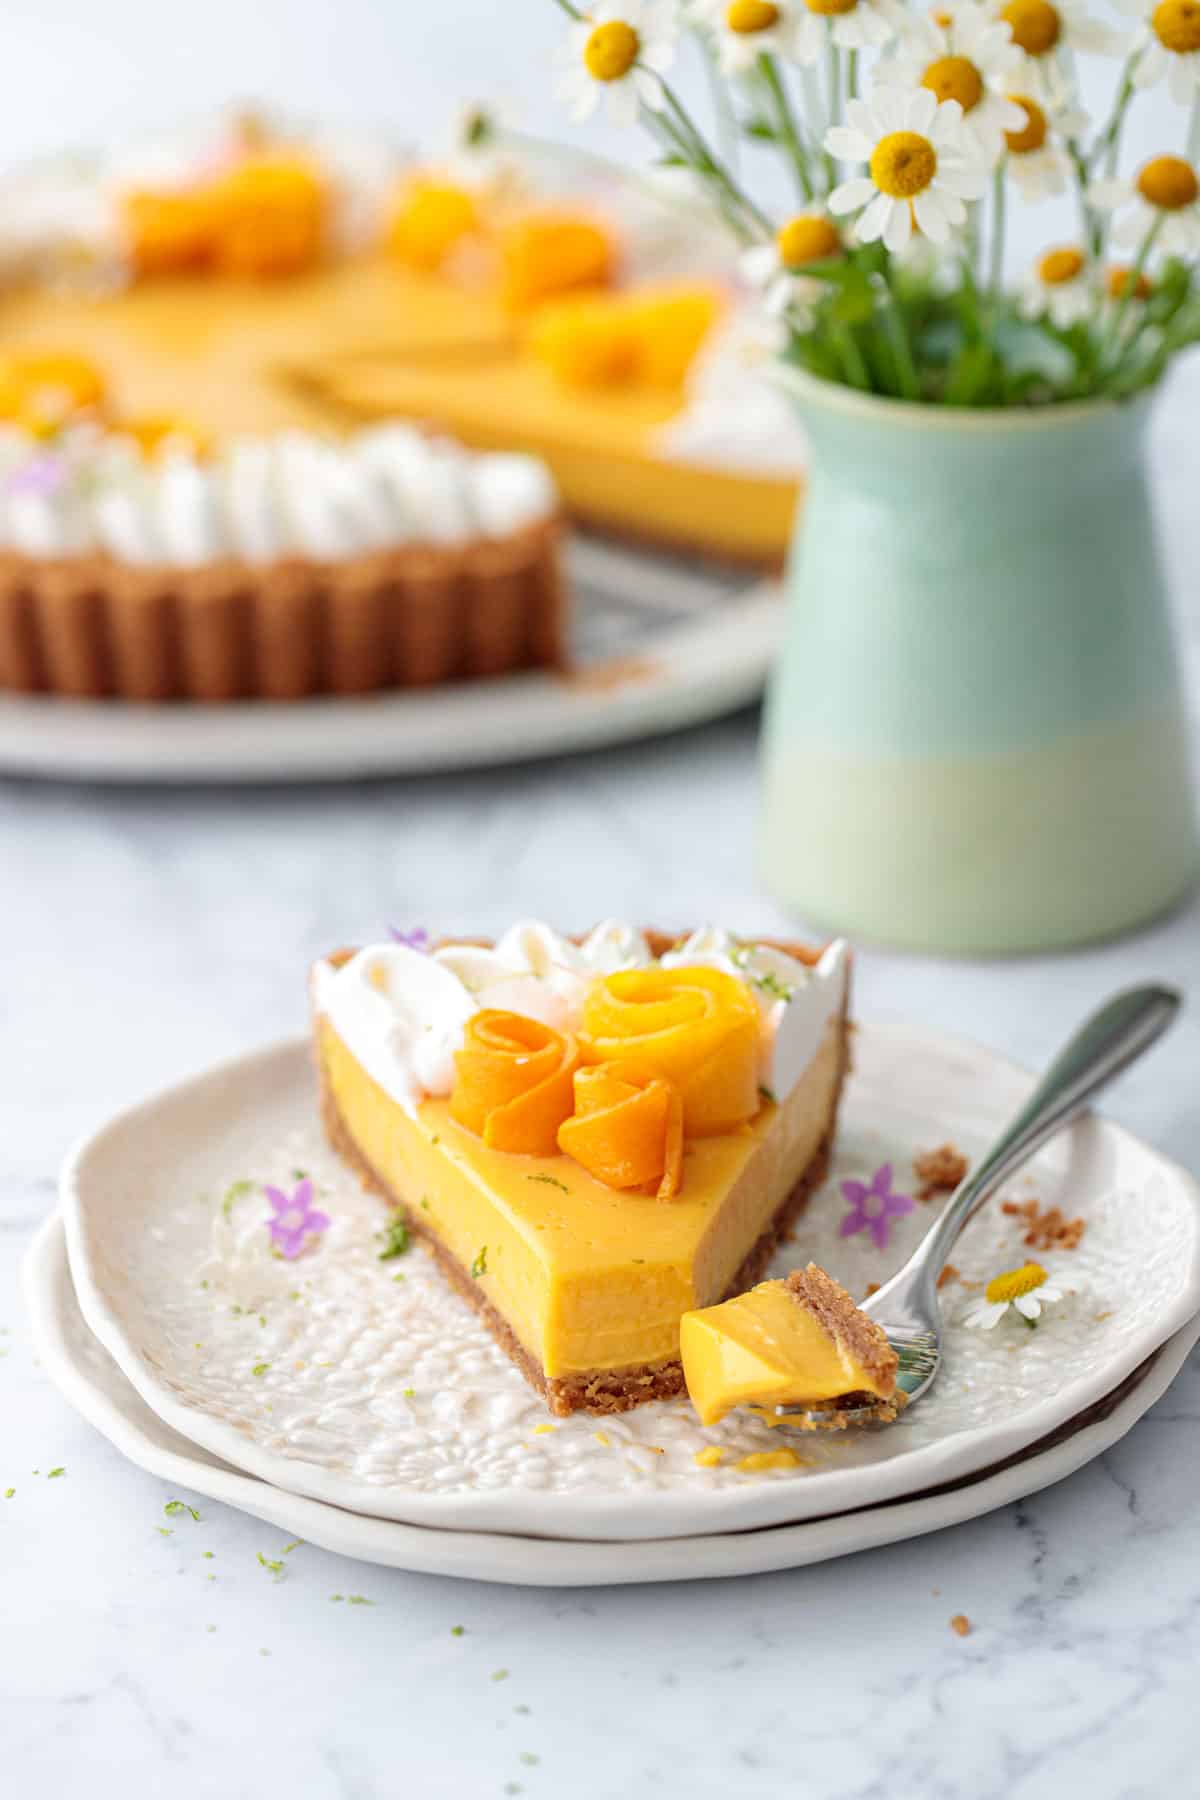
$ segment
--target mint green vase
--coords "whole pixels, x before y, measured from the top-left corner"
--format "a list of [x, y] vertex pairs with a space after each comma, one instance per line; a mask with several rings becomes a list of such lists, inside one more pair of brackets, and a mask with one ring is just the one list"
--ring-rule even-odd
[[1143, 444], [1150, 404], [1093, 403], [1040, 410], [967, 411], [880, 400], [788, 370], [782, 377], [809, 430], [813, 464], [791, 559], [787, 642], [768, 697], [761, 863], [768, 888], [791, 910], [819, 925], [899, 946], [946, 952], [1003, 953], [1069, 946], [1134, 927], [1177, 902], [1195, 877], [1200, 860], [1181, 688], [1147, 490]]

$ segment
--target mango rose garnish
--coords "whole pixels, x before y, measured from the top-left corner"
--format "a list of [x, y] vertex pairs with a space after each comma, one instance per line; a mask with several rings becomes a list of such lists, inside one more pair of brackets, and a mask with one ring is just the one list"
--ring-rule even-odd
[[558, 1128], [558, 1144], [562, 1151], [607, 1185], [621, 1190], [657, 1183], [657, 1199], [671, 1200], [679, 1190], [683, 1144], [683, 1105], [678, 1089], [670, 1082], [657, 1077], [643, 1080], [625, 1074], [610, 1064], [579, 1069], [574, 1079], [575, 1113]]
[[610, 975], [592, 986], [584, 1001], [579, 1043], [586, 1062], [615, 1065], [617, 1074], [636, 1084], [659, 1078], [673, 1083], [682, 1098], [684, 1133], [689, 1137], [717, 1135], [734, 1129], [759, 1111], [757, 1007], [748, 989], [732, 975], [702, 966], [629, 970]]
[[486, 1009], [471, 1017], [465, 1028], [463, 1049], [455, 1054], [456, 1079], [450, 1102], [450, 1116], [499, 1151], [553, 1156], [558, 1150], [557, 1133], [574, 1106], [573, 1077], [581, 1061], [577, 1041], [531, 1018], [498, 1009]]

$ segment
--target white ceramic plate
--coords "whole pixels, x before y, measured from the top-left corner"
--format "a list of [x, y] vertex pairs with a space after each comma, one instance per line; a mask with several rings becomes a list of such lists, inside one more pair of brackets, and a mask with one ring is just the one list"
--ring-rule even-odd
[[55, 1217], [44, 1226], [26, 1261], [24, 1285], [42, 1366], [68, 1401], [131, 1461], [164, 1480], [236, 1508], [323, 1548], [370, 1562], [427, 1573], [538, 1586], [609, 1585], [731, 1576], [798, 1567], [917, 1536], [975, 1517], [1061, 1480], [1119, 1440], [1165, 1391], [1200, 1335], [1200, 1317], [1188, 1324], [1110, 1396], [1015, 1462], [938, 1492], [826, 1519], [742, 1533], [629, 1543], [561, 1541], [465, 1531], [442, 1531], [362, 1516], [278, 1489], [232, 1469], [171, 1429], [146, 1406], [84, 1323], [71, 1281], [62, 1222]]
[[[556, 1423], [423, 1253], [379, 1261], [380, 1204], [358, 1189], [320, 1139], [307, 1045], [296, 1041], [223, 1065], [119, 1116], [82, 1147], [63, 1173], [62, 1196], [72, 1270], [84, 1318], [147, 1404], [182, 1435], [275, 1486], [369, 1515], [446, 1528], [631, 1540], [758, 1528], [868, 1506], [960, 1478], [1018, 1452], [1103, 1398], [1200, 1308], [1200, 1213], [1193, 1179], [1113, 1124], [1089, 1118], [1057, 1141], [1031, 1167], [1036, 1193], [1088, 1221], [1079, 1249], [1044, 1259], [1071, 1292], [1033, 1332], [1016, 1317], [985, 1334], [961, 1322], [971, 1292], [957, 1284], [943, 1291], [947, 1362], [932, 1395], [889, 1429], [799, 1439], [800, 1466], [766, 1474], [738, 1469], [742, 1456], [780, 1447], [766, 1426], [742, 1411], [704, 1432], [686, 1401], [652, 1404], [610, 1420], [581, 1415]], [[813, 1200], [783, 1267], [812, 1255], [859, 1293], [888, 1276], [929, 1226], [933, 1207], [921, 1205], [900, 1222], [887, 1249], [837, 1234], [846, 1209], [838, 1181], [890, 1161], [902, 1188], [915, 1151], [950, 1138], [970, 1154], [979, 1151], [1028, 1090], [1028, 1077], [978, 1047], [900, 1025], [860, 1030], [832, 1180]], [[262, 1182], [288, 1183], [297, 1168], [313, 1174], [333, 1224], [306, 1258], [289, 1264], [270, 1256]], [[993, 1202], [965, 1233], [953, 1260], [976, 1282], [1026, 1259], [1021, 1224]], [[728, 1451], [720, 1468], [698, 1468], [695, 1453], [715, 1441]]]
[[602, 747], [711, 720], [757, 699], [781, 637], [783, 608], [777, 591], [700, 565], [576, 538], [569, 549], [576, 604], [575, 646], [577, 673], [568, 678], [542, 673], [431, 689], [283, 705], [153, 706], [0, 695], [0, 773], [115, 781], [305, 781], [483, 766]]

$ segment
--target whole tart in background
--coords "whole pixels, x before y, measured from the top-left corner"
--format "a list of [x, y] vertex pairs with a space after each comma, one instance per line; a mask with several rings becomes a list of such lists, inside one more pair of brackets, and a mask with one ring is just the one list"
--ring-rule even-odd
[[[786, 404], [750, 371], [729, 252], [694, 195], [653, 180], [637, 183], [567, 154], [480, 145], [428, 164], [400, 157], [382, 140], [280, 125], [247, 114], [149, 144], [14, 175], [0, 191], [0, 351], [74, 352], [99, 367], [132, 414], [187, 417], [215, 441], [298, 428], [312, 432], [407, 417], [482, 450], [522, 450], [547, 462], [569, 517], [630, 539], [758, 564], [782, 560], [794, 511], [800, 447]], [[12, 416], [0, 381], [0, 416]]]
[[51, 404], [55, 377], [85, 391], [88, 407], [48, 435], [34, 423], [0, 427], [0, 687], [21, 692], [142, 701], [288, 700], [494, 676], [565, 661], [566, 603], [560, 568], [558, 498], [545, 466], [524, 455], [476, 454], [405, 425], [380, 426], [337, 441], [296, 430], [209, 446], [190, 428], [166, 419], [107, 420], [102, 385], [78, 359], [28, 361], [0, 359], [0, 386], [33, 372], [27, 406]]

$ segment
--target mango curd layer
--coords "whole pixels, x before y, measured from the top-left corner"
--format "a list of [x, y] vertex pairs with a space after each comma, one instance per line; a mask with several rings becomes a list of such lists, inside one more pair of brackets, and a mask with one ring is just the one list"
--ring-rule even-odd
[[441, 1242], [464, 1270], [477, 1270], [480, 1288], [548, 1378], [661, 1363], [678, 1357], [680, 1317], [721, 1299], [744, 1259], [809, 1165], [830, 1126], [842, 1061], [842, 1019], [832, 1019], [816, 1056], [782, 1105], [766, 1104], [751, 1123], [730, 1134], [687, 1143], [680, 1196], [670, 1202], [615, 1191], [566, 1156], [527, 1156], [493, 1150], [451, 1118], [446, 1100], [426, 1099], [412, 1116], [373, 1081], [326, 1019], [320, 1018], [318, 1038], [328, 1088], [347, 1132], [379, 1178]]

